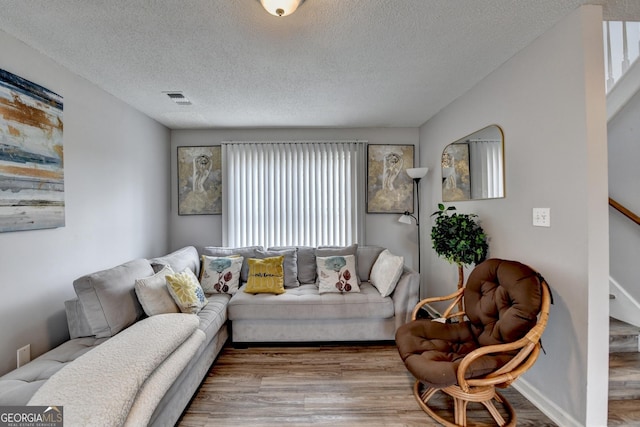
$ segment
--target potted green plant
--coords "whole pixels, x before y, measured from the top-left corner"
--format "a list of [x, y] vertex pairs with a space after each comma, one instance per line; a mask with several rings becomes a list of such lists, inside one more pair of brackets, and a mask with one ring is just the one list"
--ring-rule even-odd
[[433, 244], [433, 248], [439, 256], [444, 258], [451, 263], [457, 265], [459, 274], [458, 289], [463, 286], [464, 276], [463, 266], [480, 263], [485, 260], [488, 251], [487, 236], [476, 220], [477, 214], [460, 214], [453, 212], [457, 209], [453, 206], [446, 207], [442, 204], [438, 204], [439, 209], [430, 216], [436, 216], [435, 224], [432, 228], [431, 236]]

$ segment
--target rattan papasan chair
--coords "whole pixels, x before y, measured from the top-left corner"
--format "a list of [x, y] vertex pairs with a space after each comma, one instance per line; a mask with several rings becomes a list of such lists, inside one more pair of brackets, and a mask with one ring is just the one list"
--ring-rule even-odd
[[[496, 259], [489, 259], [478, 265], [469, 276], [466, 286], [455, 293], [444, 297], [428, 298], [419, 302], [412, 313], [413, 320], [397, 329], [396, 342], [399, 353], [407, 368], [415, 378], [414, 394], [421, 408], [437, 421], [446, 426], [467, 426], [467, 402], [479, 402], [485, 406], [497, 424], [512, 426], [516, 424], [516, 415], [512, 406], [495, 388], [508, 386], [533, 365], [541, 349], [540, 338], [547, 324], [551, 297], [548, 286], [540, 274], [520, 262]], [[440, 390], [453, 398], [454, 406], [453, 420], [442, 417], [427, 403]], [[440, 319], [415, 319], [424, 305], [446, 300], [452, 301]], [[502, 404], [507, 415], [506, 420], [495, 406], [494, 401]], [[462, 305], [464, 311], [453, 311]]]

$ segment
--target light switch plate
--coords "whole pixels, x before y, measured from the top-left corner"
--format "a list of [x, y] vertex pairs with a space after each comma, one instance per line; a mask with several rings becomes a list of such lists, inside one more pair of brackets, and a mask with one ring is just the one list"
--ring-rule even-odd
[[533, 208], [533, 226], [546, 227], [550, 227], [550, 208]]

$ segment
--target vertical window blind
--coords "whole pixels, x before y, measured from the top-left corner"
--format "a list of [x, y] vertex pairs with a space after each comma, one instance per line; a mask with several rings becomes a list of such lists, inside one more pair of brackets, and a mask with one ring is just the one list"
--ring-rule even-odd
[[363, 222], [362, 208], [364, 201], [363, 165], [364, 141], [337, 141], [331, 142], [222, 142], [223, 196], [223, 245], [231, 246], [261, 245], [265, 247], [295, 245], [303, 246], [346, 245], [362, 240]]

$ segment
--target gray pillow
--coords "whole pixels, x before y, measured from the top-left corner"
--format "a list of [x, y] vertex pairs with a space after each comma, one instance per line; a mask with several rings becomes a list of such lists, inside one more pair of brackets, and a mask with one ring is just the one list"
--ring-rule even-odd
[[85, 314], [81, 303], [77, 297], [73, 299], [64, 302], [68, 325], [70, 339], [94, 336]]
[[271, 247], [267, 250], [297, 249], [297, 271], [299, 284], [312, 284], [316, 282], [317, 273], [316, 258], [315, 254], [316, 248], [308, 246], [283, 246], [279, 247]]
[[[315, 251], [315, 256], [318, 257], [341, 256], [348, 255], [354, 255], [355, 260], [356, 264], [356, 273], [357, 271], [359, 276], [358, 263], [357, 254], [358, 248], [358, 244], [353, 244], [349, 246], [322, 246], [318, 247]], [[358, 284], [362, 280], [358, 276]]]
[[162, 270], [165, 265], [169, 265], [174, 272], [181, 272], [186, 268], [190, 268], [196, 276], [199, 276], [200, 264], [200, 260], [198, 252], [194, 246], [186, 246], [167, 255], [149, 260], [153, 268], [156, 273]]
[[248, 258], [257, 258], [258, 251], [265, 249], [261, 246], [255, 246], [234, 248], [220, 247], [204, 247], [202, 253], [204, 255], [218, 257], [226, 257], [232, 255], [239, 255], [244, 257], [241, 273], [241, 282], [245, 283], [248, 281], [249, 273]]
[[284, 278], [284, 288], [293, 288], [301, 286], [298, 280], [297, 251], [294, 247], [289, 249], [273, 249], [265, 251], [259, 249], [257, 258], [266, 258], [271, 257], [284, 256], [283, 266]]
[[359, 246], [357, 249], [357, 269], [358, 275], [361, 281], [369, 281], [370, 275], [373, 267], [378, 257], [382, 252], [384, 248], [377, 246]]
[[135, 293], [135, 280], [141, 278], [152, 276], [154, 272], [149, 262], [144, 259], [137, 259], [109, 269], [86, 275], [75, 280], [73, 285], [92, 332], [98, 338], [111, 337], [140, 319], [144, 313]]

